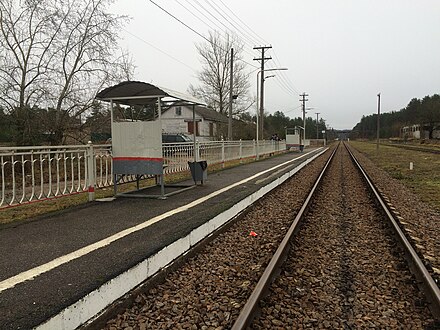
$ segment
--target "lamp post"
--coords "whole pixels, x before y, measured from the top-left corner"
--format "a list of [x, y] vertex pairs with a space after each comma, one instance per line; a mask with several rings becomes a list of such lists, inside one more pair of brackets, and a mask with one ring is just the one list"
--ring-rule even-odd
[[[288, 68], [273, 68], [269, 69], [259, 70], [257, 73], [257, 96], [256, 103], [257, 113], [256, 120], [257, 118], [256, 129], [256, 158], [258, 161], [259, 157], [259, 133], [260, 135], [259, 128], [259, 117], [261, 114], [261, 120], [263, 119], [264, 107], [262, 103], [259, 108], [259, 76], [262, 72], [275, 71], [281, 71], [288, 70]], [[268, 78], [272, 76], [269, 76], [265, 78]], [[262, 135], [262, 131], [261, 129], [261, 133]]]

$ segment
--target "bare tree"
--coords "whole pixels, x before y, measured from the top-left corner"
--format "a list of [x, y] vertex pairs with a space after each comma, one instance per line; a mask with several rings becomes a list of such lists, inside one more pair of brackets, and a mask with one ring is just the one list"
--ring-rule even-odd
[[55, 18], [61, 21], [65, 18], [60, 16], [49, 1], [29, 1], [1, 0], [0, 5], [0, 101], [8, 113], [12, 114], [15, 119], [18, 130], [21, 134], [18, 138], [19, 143], [28, 143], [32, 122], [29, 111], [38, 104], [44, 94], [43, 87], [48, 79], [48, 70], [54, 54], [50, 51], [60, 30], [55, 23]]
[[223, 37], [217, 32], [210, 32], [207, 42], [195, 45], [201, 59], [202, 65], [202, 71], [198, 73], [198, 78], [201, 84], [200, 86], [189, 85], [189, 92], [195, 96], [204, 100], [212, 108], [221, 113], [226, 113], [228, 108], [229, 98], [230, 71], [231, 55], [230, 50], [234, 47], [233, 90], [233, 95], [238, 96], [232, 113], [237, 114], [242, 112], [249, 108], [253, 101], [249, 95], [249, 75], [246, 71], [245, 63], [242, 60], [243, 44], [236, 35], [225, 33]]
[[95, 94], [105, 85], [118, 80], [115, 73], [119, 71], [120, 65], [119, 60], [114, 55], [117, 51], [118, 31], [124, 18], [112, 15], [105, 11], [111, 0], [65, 0], [60, 10], [69, 15], [68, 19], [62, 22], [62, 31], [59, 40], [56, 58], [59, 65], [54, 67], [55, 78], [49, 92], [49, 98], [53, 101], [56, 115], [51, 133], [54, 143], [60, 143], [69, 127], [69, 117], [75, 118], [77, 125], [82, 126], [81, 116], [90, 111]]
[[[33, 106], [46, 107], [53, 118], [45, 130], [51, 138], [51, 143], [56, 144], [62, 143], [68, 131], [80, 130], [83, 122], [81, 115], [90, 111], [96, 92], [103, 87], [122, 79], [131, 68], [126, 56], [115, 56], [118, 52], [118, 31], [126, 18], [109, 14], [107, 9], [112, 0], [0, 0], [0, 27], [1, 31], [0, 46], [1, 50], [0, 61], [0, 91], [0, 101], [10, 113], [18, 112], [26, 115]], [[29, 143], [26, 139], [22, 139], [21, 143]], [[24, 136], [27, 130], [23, 130]]]

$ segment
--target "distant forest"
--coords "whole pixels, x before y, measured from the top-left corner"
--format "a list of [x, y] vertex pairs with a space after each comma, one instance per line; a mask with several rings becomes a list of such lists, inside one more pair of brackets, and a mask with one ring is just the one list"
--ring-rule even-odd
[[[432, 139], [433, 131], [440, 129], [440, 94], [435, 94], [431, 96], [426, 96], [422, 99], [413, 98], [406, 107], [398, 111], [380, 114], [380, 136], [384, 138], [401, 137], [400, 132], [402, 127], [414, 125], [420, 125], [425, 130], [429, 132], [429, 138]], [[352, 133], [350, 134], [351, 138], [360, 138], [371, 139], [376, 137], [377, 127], [377, 114], [371, 114], [373, 115], [363, 116], [361, 120], [353, 129]]]

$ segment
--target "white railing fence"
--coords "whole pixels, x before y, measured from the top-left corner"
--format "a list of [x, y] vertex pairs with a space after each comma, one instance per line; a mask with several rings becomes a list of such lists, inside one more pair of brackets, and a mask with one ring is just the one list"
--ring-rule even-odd
[[[89, 200], [94, 200], [94, 189], [113, 186], [111, 145], [89, 145], [18, 147], [0, 147], [0, 209], [18, 205], [86, 192], [89, 192]], [[256, 150], [261, 155], [286, 150], [285, 141], [260, 141], [257, 149], [255, 141], [243, 141], [220, 141], [196, 142], [196, 150], [197, 160], [206, 160], [208, 165], [217, 164], [223, 164], [228, 161], [256, 157]], [[194, 161], [194, 143], [163, 143], [164, 173], [165, 175], [189, 170], [188, 161]], [[127, 176], [122, 183], [134, 181], [134, 177]]]

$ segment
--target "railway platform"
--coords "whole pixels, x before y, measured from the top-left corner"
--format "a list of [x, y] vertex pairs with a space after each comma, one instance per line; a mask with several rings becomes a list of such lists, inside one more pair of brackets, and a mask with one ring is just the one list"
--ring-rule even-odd
[[119, 296], [142, 282], [147, 273], [151, 275], [174, 257], [185, 244], [187, 240], [195, 244], [212, 230], [224, 218], [241, 212], [238, 204], [250, 203], [280, 183], [322, 152], [324, 148], [308, 149], [303, 153], [288, 153], [209, 174], [207, 182], [203, 185], [172, 196], [165, 200], [137, 198], [119, 198], [108, 201], [98, 201], [21, 222], [0, 227], [0, 329], [28, 329], [37, 327], [43, 329], [67, 329], [76, 328], [114, 297]]

